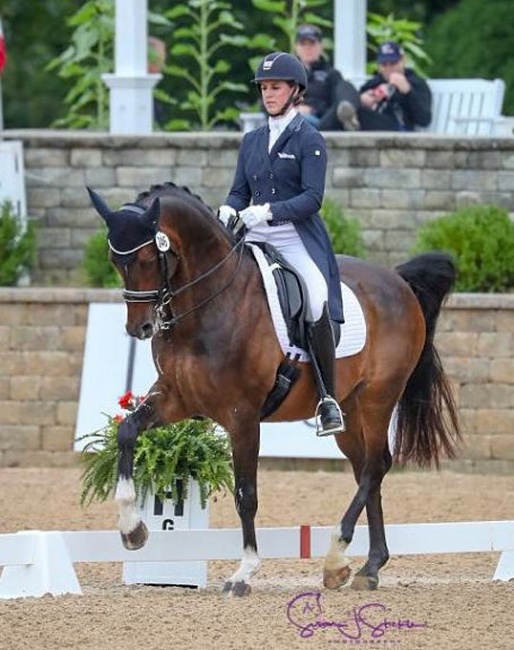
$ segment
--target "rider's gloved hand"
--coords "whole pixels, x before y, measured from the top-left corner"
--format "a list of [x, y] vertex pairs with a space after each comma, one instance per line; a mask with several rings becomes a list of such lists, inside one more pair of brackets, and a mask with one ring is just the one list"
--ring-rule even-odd
[[217, 216], [219, 220], [227, 228], [230, 219], [237, 216], [236, 210], [228, 205], [223, 205], [218, 208]]
[[238, 213], [240, 218], [248, 229], [254, 228], [256, 226], [260, 223], [271, 220], [273, 216], [270, 210], [270, 203], [266, 203], [262, 205], [252, 205]]

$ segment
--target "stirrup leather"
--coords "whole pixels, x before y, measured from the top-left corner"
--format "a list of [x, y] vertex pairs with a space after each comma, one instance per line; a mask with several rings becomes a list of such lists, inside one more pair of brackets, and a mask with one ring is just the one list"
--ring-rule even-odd
[[[333, 398], [327, 395], [318, 402], [315, 413], [316, 435], [320, 437], [331, 435], [344, 432], [346, 429], [344, 419], [344, 415], [337, 401]], [[323, 406], [328, 403], [330, 403], [337, 411], [339, 422], [335, 424], [335, 421], [331, 422], [329, 428], [324, 428], [321, 417], [320, 412]]]

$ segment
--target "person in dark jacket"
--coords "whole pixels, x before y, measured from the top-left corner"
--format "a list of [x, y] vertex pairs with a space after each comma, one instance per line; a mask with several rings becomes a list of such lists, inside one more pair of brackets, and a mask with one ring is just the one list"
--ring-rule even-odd
[[302, 102], [298, 107], [298, 111], [319, 130], [332, 130], [332, 128], [354, 131], [359, 126], [356, 120], [352, 120], [352, 115], [348, 121], [343, 118], [339, 121], [337, 115], [337, 109], [342, 100], [358, 105], [358, 92], [352, 84], [344, 79], [339, 71], [332, 67], [323, 54], [323, 46], [322, 33], [319, 27], [309, 24], [298, 27], [295, 43], [295, 53], [306, 69], [308, 86]]
[[417, 75], [412, 69], [406, 67], [404, 53], [399, 44], [393, 41], [387, 41], [379, 46], [377, 57], [378, 70], [377, 74], [365, 83], [360, 90], [360, 104], [358, 115], [362, 130], [412, 131], [416, 127], [424, 127], [429, 125], [432, 119], [431, 108], [432, 100], [430, 88], [425, 80]]
[[361, 87], [357, 101], [349, 97], [342, 101], [334, 112], [334, 109], [325, 118], [325, 130], [339, 130], [342, 121], [357, 123], [362, 131], [411, 131], [418, 127], [428, 126], [432, 118], [431, 108], [432, 102], [431, 92], [427, 82], [406, 66], [403, 49], [395, 41], [388, 41], [381, 44], [378, 49], [377, 60], [378, 72]]
[[312, 360], [320, 401], [317, 408], [320, 424], [319, 435], [335, 434], [344, 431], [343, 415], [335, 396], [335, 346], [331, 321], [343, 322], [342, 302], [338, 269], [330, 239], [319, 212], [323, 200], [327, 160], [325, 143], [322, 136], [297, 110], [307, 87], [307, 76], [304, 66], [294, 55], [282, 52], [275, 52], [266, 56], [257, 69], [255, 79], [268, 119], [267, 124], [245, 134], [240, 147], [233, 183], [224, 205], [219, 208], [218, 217], [226, 227], [237, 212], [247, 229], [246, 240], [252, 242], [268, 242], [275, 246], [286, 259], [303, 277], [307, 286], [310, 315], [307, 322], [308, 350]]

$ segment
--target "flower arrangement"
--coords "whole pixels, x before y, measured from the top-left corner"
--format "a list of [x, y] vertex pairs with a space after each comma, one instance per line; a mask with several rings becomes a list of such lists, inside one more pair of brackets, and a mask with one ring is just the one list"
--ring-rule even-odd
[[[230, 447], [227, 437], [220, 435], [211, 420], [187, 420], [146, 430], [139, 435], [136, 445], [134, 459], [134, 482], [142, 498], [151, 490], [161, 499], [171, 498], [176, 502], [187, 497], [187, 486], [190, 478], [198, 483], [202, 508], [205, 508], [209, 496], [219, 490], [233, 490], [233, 477]], [[82, 478], [81, 505], [87, 505], [94, 500], [105, 501], [114, 491], [117, 480], [117, 466], [118, 454], [117, 435], [120, 424], [130, 412], [134, 411], [144, 398], [135, 396], [129, 391], [117, 401], [124, 413], [107, 417], [108, 421], [104, 428], [82, 438], [88, 441], [82, 452], [84, 467]]]

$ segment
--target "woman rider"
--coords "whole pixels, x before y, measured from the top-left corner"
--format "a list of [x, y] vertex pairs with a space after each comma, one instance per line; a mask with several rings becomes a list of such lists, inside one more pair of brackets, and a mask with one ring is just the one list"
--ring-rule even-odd
[[343, 415], [336, 399], [335, 380], [335, 347], [331, 320], [343, 322], [343, 316], [339, 275], [330, 240], [319, 212], [323, 199], [327, 160], [325, 143], [322, 135], [298, 113], [295, 107], [301, 102], [307, 86], [306, 70], [297, 58], [285, 52], [276, 52], [265, 56], [254, 77], [268, 117], [268, 124], [246, 134], [242, 140], [232, 187], [224, 205], [218, 210], [218, 217], [226, 227], [230, 218], [238, 212], [247, 229], [246, 240], [252, 242], [267, 242], [275, 246], [286, 259], [303, 277], [308, 290], [310, 313], [308, 325], [309, 352], [320, 370], [315, 375], [320, 401], [317, 408], [321, 425], [320, 435], [336, 434], [344, 430]]

